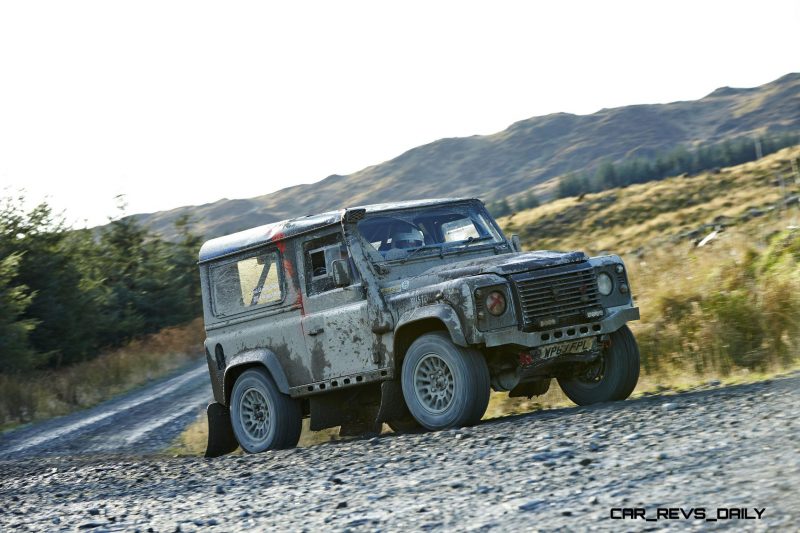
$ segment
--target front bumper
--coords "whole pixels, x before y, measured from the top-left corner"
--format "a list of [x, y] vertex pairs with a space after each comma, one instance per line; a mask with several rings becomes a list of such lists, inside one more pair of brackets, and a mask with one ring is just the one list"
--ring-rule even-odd
[[607, 308], [607, 314], [602, 320], [589, 322], [581, 324], [555, 328], [542, 331], [528, 332], [520, 331], [516, 326], [484, 332], [482, 334], [486, 347], [492, 347], [512, 344], [530, 347], [535, 347], [613, 332], [629, 321], [638, 320], [640, 316], [638, 307], [626, 306]]

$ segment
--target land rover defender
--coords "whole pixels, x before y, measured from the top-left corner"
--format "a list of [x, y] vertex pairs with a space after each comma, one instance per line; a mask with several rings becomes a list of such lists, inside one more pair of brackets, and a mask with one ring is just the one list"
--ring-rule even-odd
[[340, 426], [343, 434], [379, 432], [384, 422], [396, 431], [438, 430], [477, 423], [485, 413], [491, 390], [529, 397], [546, 393], [554, 377], [567, 396], [579, 405], [627, 399], [639, 376], [639, 351], [626, 322], [638, 319], [624, 263], [618, 256], [589, 257], [580, 252], [521, 251], [518, 237], [507, 238], [479, 199], [446, 199], [356, 207], [274, 223], [207, 241], [199, 254], [206, 334], [205, 348], [215, 402], [208, 406], [209, 429], [208, 456], [225, 454], [240, 446], [248, 453], [296, 446], [303, 418], [309, 417], [311, 430]]

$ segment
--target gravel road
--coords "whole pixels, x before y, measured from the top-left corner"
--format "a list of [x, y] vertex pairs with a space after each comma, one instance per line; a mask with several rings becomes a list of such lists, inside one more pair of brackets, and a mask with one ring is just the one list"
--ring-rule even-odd
[[0, 460], [27, 456], [93, 454], [104, 453], [155, 453], [164, 449], [189, 423], [195, 419], [212, 398], [207, 366], [204, 360], [181, 369], [172, 375], [150, 383], [142, 387], [92, 408], [9, 432], [0, 435]]
[[[182, 531], [233, 530], [523, 530], [631, 530], [728, 528], [762, 530], [797, 530], [800, 519], [800, 423], [800, 377], [796, 374], [767, 382], [640, 399], [585, 408], [556, 409], [492, 420], [473, 428], [417, 435], [393, 435], [328, 443], [300, 449], [214, 459], [119, 455], [19, 457], [0, 461], [0, 530]], [[762, 508], [762, 518], [710, 521], [699, 519], [611, 520], [612, 509], [638, 507], [654, 519], [658, 508], [684, 510], [703, 508], [707, 517], [730, 516], [730, 508], [747, 509], [750, 517]]]

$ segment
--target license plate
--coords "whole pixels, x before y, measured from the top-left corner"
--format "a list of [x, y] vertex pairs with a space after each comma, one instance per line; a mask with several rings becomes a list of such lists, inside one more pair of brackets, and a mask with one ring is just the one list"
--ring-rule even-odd
[[573, 354], [578, 354], [592, 351], [595, 347], [595, 339], [593, 337], [559, 343], [543, 347], [539, 349], [539, 358], [543, 360], [547, 360], [564, 355]]

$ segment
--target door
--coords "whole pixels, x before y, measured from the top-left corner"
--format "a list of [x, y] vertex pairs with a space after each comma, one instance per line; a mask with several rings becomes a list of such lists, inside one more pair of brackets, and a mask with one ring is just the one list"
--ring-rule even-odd
[[[314, 381], [318, 381], [356, 374], [378, 369], [379, 365], [373, 355], [371, 330], [369, 326], [365, 294], [360, 279], [344, 243], [342, 231], [329, 232], [315, 235], [303, 243], [301, 252], [305, 280], [304, 315], [302, 321], [306, 344], [310, 355], [311, 371]], [[335, 287], [331, 264], [336, 259], [346, 259], [350, 265], [351, 285], [344, 287]]]

